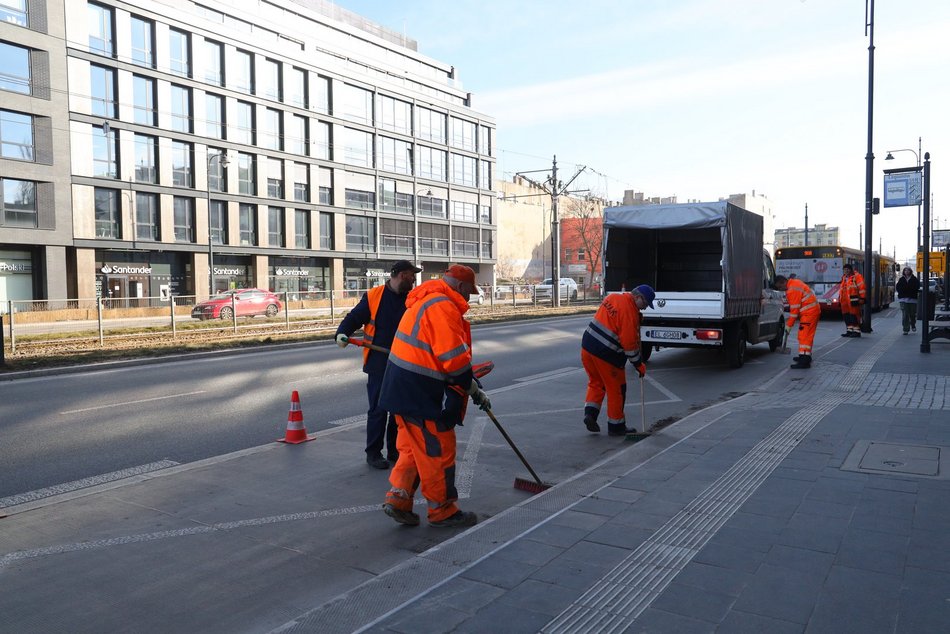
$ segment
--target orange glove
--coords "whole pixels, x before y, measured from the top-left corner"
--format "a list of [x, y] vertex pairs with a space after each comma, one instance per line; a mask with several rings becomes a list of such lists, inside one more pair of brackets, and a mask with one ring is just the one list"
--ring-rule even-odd
[[633, 365], [640, 376], [641, 380], [645, 376], [646, 372], [646, 366], [643, 362], [639, 362]]

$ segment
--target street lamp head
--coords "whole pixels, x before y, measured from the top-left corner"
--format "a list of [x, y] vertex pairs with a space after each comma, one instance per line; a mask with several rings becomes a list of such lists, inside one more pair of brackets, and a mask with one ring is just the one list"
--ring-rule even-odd
[[219, 162], [222, 168], [227, 168], [229, 164], [229, 160], [227, 155], [226, 153], [222, 153], [218, 155], [220, 156]]
[[888, 152], [886, 158], [885, 156], [885, 160], [894, 160], [893, 154], [890, 152]]

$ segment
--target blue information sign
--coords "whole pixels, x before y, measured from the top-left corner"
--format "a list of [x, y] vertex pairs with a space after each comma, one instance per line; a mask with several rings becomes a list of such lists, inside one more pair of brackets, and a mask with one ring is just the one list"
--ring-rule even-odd
[[922, 184], [922, 176], [919, 167], [895, 170], [886, 170], [884, 176], [884, 207], [914, 206], [921, 204]]

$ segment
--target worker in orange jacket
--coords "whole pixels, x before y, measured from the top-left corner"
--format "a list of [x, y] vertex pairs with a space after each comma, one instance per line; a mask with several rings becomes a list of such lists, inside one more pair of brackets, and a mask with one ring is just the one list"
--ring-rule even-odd
[[844, 321], [846, 325], [846, 332], [840, 336], [857, 338], [861, 336], [861, 310], [866, 301], [866, 289], [864, 279], [860, 272], [855, 271], [851, 264], [844, 264], [839, 293], [840, 305]]
[[440, 279], [426, 281], [409, 293], [406, 302], [407, 310], [400, 322], [391, 349], [380, 397], [380, 406], [395, 414], [398, 428], [397, 441], [399, 457], [390, 474], [390, 487], [383, 508], [384, 512], [398, 523], [416, 527], [420, 522], [419, 515], [412, 511], [414, 494], [418, 486], [428, 502], [428, 521], [431, 526], [454, 527], [473, 526], [477, 521], [476, 513], [461, 511], [456, 504], [458, 496], [455, 484], [456, 437], [454, 427], [463, 422], [468, 396], [483, 410], [490, 409], [490, 402], [473, 375], [470, 324], [463, 318], [469, 307], [469, 296], [478, 292], [474, 271], [465, 265], [452, 265]]
[[811, 367], [813, 344], [820, 315], [820, 307], [816, 296], [807, 284], [799, 279], [789, 279], [778, 274], [775, 279], [775, 289], [786, 292], [786, 297], [790, 313], [785, 326], [786, 338], [797, 320], [799, 321], [798, 340], [799, 354], [791, 368], [796, 369], [807, 369]]
[[589, 431], [595, 433], [601, 432], [597, 420], [605, 395], [607, 399], [608, 436], [624, 436], [637, 430], [627, 428], [624, 413], [626, 393], [626, 380], [625, 365], [628, 361], [634, 365], [641, 379], [645, 376], [646, 367], [642, 360], [640, 350], [640, 335], [641, 311], [648, 307], [652, 308], [656, 292], [649, 286], [645, 284], [633, 288], [630, 292], [611, 293], [607, 295], [583, 335], [581, 355], [583, 365], [588, 377], [588, 382], [584, 412], [584, 424]]

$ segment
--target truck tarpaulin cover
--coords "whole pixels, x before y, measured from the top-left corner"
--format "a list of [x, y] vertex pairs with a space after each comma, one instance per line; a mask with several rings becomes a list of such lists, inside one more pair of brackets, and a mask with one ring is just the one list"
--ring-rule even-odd
[[763, 221], [761, 216], [724, 201], [717, 202], [611, 207], [604, 210], [603, 223], [605, 230], [605, 245], [611, 229], [680, 230], [720, 228], [723, 248], [723, 273], [727, 296], [735, 298], [761, 297], [763, 279], [762, 275]]

